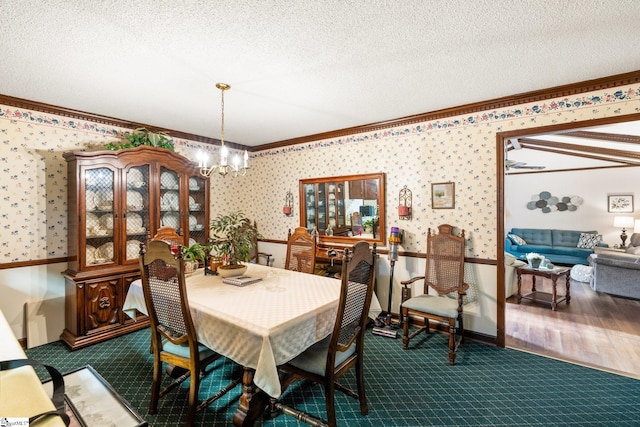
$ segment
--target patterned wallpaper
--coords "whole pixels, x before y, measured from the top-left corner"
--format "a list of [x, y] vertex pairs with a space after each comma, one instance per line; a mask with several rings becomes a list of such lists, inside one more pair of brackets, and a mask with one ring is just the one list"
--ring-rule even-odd
[[[211, 177], [211, 216], [232, 210], [241, 210], [257, 221], [261, 233], [268, 239], [286, 239], [287, 230], [299, 224], [298, 179], [379, 172], [386, 173], [387, 227], [398, 226], [405, 230], [404, 251], [424, 252], [427, 228], [447, 222], [465, 229], [469, 240], [468, 257], [496, 259], [495, 237], [496, 215], [495, 136], [497, 132], [635, 113], [640, 112], [640, 86], [625, 86], [553, 100], [416, 124], [409, 126], [308, 143], [251, 154], [249, 173], [243, 177]], [[3, 208], [0, 214], [0, 263], [5, 263], [66, 256], [66, 163], [61, 154], [71, 150], [90, 149], [121, 137], [126, 130], [57, 116], [0, 105], [0, 193]], [[431, 182], [455, 182], [456, 195], [455, 209], [431, 210]], [[405, 184], [413, 193], [413, 221], [397, 220], [398, 193]], [[177, 151], [195, 160], [197, 150], [204, 149], [217, 157], [217, 148], [188, 140], [174, 139]], [[287, 190], [294, 193], [294, 216], [286, 217], [281, 212]]]

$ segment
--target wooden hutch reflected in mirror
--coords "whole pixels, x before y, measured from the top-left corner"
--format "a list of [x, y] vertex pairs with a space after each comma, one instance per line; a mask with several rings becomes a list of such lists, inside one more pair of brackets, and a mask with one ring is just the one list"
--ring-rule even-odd
[[385, 226], [384, 222], [385, 214], [385, 178], [384, 173], [370, 174], [303, 179], [299, 181], [301, 226], [305, 227], [311, 232], [316, 228], [323, 242], [340, 242], [350, 244], [361, 239], [385, 245]]

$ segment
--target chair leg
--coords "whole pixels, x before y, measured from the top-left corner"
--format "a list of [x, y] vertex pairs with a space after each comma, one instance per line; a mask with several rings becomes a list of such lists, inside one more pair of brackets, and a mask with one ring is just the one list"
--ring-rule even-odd
[[162, 376], [162, 363], [157, 355], [154, 355], [153, 370], [153, 378], [152, 383], [151, 398], [148, 413], [151, 415], [157, 414], [157, 410], [160, 391]]
[[325, 402], [327, 414], [327, 419], [329, 427], [336, 427], [337, 423], [336, 419], [335, 406], [335, 390], [334, 381], [328, 381], [325, 385]]
[[403, 307], [402, 312], [404, 320], [403, 325], [403, 338], [402, 336], [403, 349], [406, 350], [408, 349], [409, 339], [409, 323], [408, 310]]
[[193, 367], [191, 369], [190, 382], [189, 393], [188, 406], [187, 419], [186, 426], [192, 426], [195, 424], [195, 420], [197, 403], [199, 386], [200, 378], [199, 372], [199, 368]]
[[449, 365], [455, 365], [456, 355], [456, 329], [455, 325], [456, 319], [449, 319], [449, 351], [448, 355], [449, 359]]
[[355, 366], [356, 374], [358, 397], [361, 413], [363, 415], [368, 415], [368, 408], [366, 400], [365, 386], [363, 370], [362, 356], [357, 361]]

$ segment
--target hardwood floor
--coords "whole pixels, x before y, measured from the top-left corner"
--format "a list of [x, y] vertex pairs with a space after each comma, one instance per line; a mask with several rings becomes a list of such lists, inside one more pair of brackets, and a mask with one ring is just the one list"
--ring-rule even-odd
[[[640, 379], [640, 301], [616, 297], [606, 294], [594, 292], [588, 284], [571, 280], [571, 301], [568, 305], [564, 302], [558, 304], [558, 311], [552, 311], [549, 304], [523, 300], [521, 304], [517, 304], [515, 295], [507, 299], [506, 310], [506, 346], [512, 348], [572, 362]], [[551, 292], [551, 280], [538, 277], [536, 281], [536, 289]], [[531, 289], [531, 276], [523, 276], [523, 294]], [[564, 278], [558, 284], [558, 295], [564, 295]]]

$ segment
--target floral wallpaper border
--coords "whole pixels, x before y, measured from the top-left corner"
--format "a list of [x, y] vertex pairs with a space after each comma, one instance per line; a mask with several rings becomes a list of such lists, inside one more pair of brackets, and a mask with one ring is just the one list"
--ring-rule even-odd
[[[407, 232], [403, 250], [419, 252], [424, 250], [423, 239], [429, 226], [446, 221], [465, 225], [469, 233], [468, 257], [495, 258], [496, 179], [495, 174], [495, 134], [500, 131], [640, 112], [640, 85], [629, 85], [579, 95], [421, 123], [250, 153], [252, 160], [251, 176], [225, 181], [219, 177], [212, 178], [212, 216], [223, 210], [249, 207], [249, 215], [257, 220], [262, 234], [269, 239], [285, 239], [287, 229], [297, 225], [299, 218], [294, 205], [294, 216], [282, 217], [282, 201], [276, 197], [297, 188], [298, 178], [343, 175], [383, 171], [387, 176], [387, 225], [393, 226], [397, 189], [407, 184], [414, 193], [414, 220], [401, 222]], [[5, 209], [0, 215], [0, 263], [61, 257], [66, 256], [66, 186], [66, 163], [62, 157], [62, 152], [82, 149], [111, 141], [126, 134], [126, 129], [0, 105], [0, 196]], [[456, 183], [456, 210], [434, 212], [430, 206], [430, 182], [451, 181]], [[196, 150], [218, 151], [219, 147], [174, 137], [177, 152], [194, 159]], [[306, 154], [313, 151], [313, 158]]]

